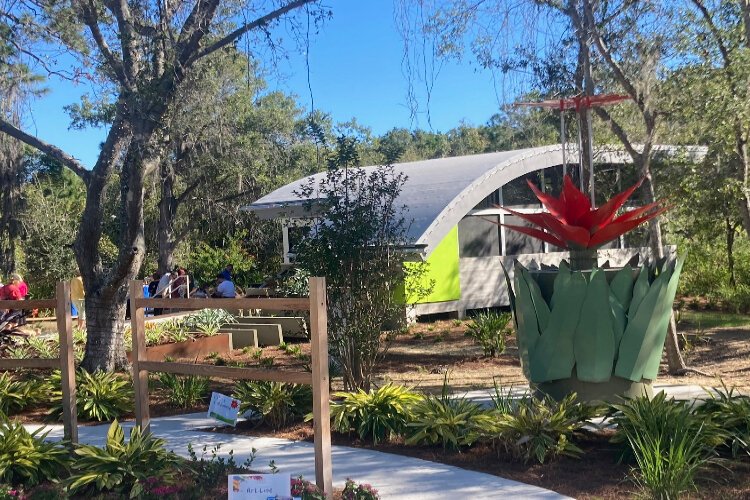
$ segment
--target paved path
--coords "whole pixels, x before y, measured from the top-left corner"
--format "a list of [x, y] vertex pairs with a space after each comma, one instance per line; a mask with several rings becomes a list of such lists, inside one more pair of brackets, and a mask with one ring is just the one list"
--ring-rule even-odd
[[[415, 500], [489, 498], [558, 500], [569, 498], [552, 491], [487, 474], [465, 470], [455, 467], [408, 457], [369, 450], [337, 446], [332, 446], [334, 485], [341, 488], [348, 477], [358, 482], [369, 483], [378, 489], [383, 499]], [[314, 452], [312, 443], [273, 438], [255, 438], [246, 436], [208, 432], [198, 430], [216, 425], [215, 420], [207, 419], [205, 413], [156, 418], [152, 420], [152, 431], [159, 437], [166, 439], [169, 448], [179, 455], [188, 457], [187, 446], [190, 442], [199, 455], [204, 444], [210, 448], [221, 444], [220, 455], [225, 456], [233, 449], [236, 462], [241, 465], [255, 447], [257, 452], [253, 468], [260, 471], [267, 470], [272, 459], [281, 472], [314, 480]], [[79, 426], [79, 438], [81, 442], [100, 446], [104, 443], [109, 424], [91, 426]], [[61, 425], [47, 426], [50, 438], [61, 438], [63, 433]], [[134, 422], [124, 422], [122, 426], [129, 430]], [[40, 426], [26, 425], [30, 430]]]

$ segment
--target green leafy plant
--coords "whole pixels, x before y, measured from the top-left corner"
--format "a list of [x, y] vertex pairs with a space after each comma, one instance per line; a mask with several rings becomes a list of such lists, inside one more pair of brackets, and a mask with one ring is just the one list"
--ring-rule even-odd
[[445, 375], [441, 396], [427, 395], [411, 407], [411, 421], [407, 425], [410, 435], [406, 440], [406, 444], [424, 444], [429, 445], [442, 444], [443, 449], [453, 449], [457, 450], [464, 446], [471, 445], [476, 439], [478, 435], [474, 432], [477, 419], [487, 413], [480, 405], [469, 400], [464, 397], [449, 396], [448, 375]]
[[727, 434], [727, 438], [723, 445], [735, 458], [742, 454], [750, 455], [750, 397], [737, 393], [734, 388], [728, 388], [722, 383], [722, 388], [718, 390], [708, 390], [709, 397], [703, 404], [696, 407], [694, 411], [700, 420], [709, 419], [719, 425]]
[[109, 428], [104, 448], [88, 445], [80, 445], [73, 451], [77, 458], [73, 461], [71, 475], [67, 482], [69, 492], [78, 493], [87, 490], [128, 494], [130, 498], [135, 498], [143, 492], [144, 485], [149, 477], [157, 477], [166, 482], [174, 476], [179, 460], [177, 456], [164, 448], [165, 441], [149, 433], [145, 433], [137, 426], [131, 430], [129, 442], [125, 442], [125, 434], [118, 421], [114, 420]]
[[185, 317], [184, 323], [188, 329], [201, 332], [209, 336], [216, 335], [224, 324], [237, 322], [236, 318], [232, 314], [225, 310], [221, 309], [204, 309]]
[[54, 358], [59, 356], [59, 340], [52, 338], [44, 338], [37, 336], [31, 336], [26, 339], [28, 345], [34, 352], [36, 357], [45, 358]]
[[619, 405], [613, 405], [615, 412], [612, 419], [619, 427], [614, 441], [626, 443], [638, 466], [632, 472], [632, 479], [649, 497], [664, 500], [677, 498], [684, 492], [695, 489], [695, 475], [703, 467], [713, 462], [716, 455], [715, 448], [726, 441], [727, 433], [713, 422], [692, 411], [687, 402], [670, 399], [662, 392], [650, 400], [646, 397], [636, 398]]
[[208, 456], [208, 446], [204, 445], [199, 459], [191, 443], [188, 443], [188, 452], [190, 459], [190, 469], [192, 470], [194, 479], [198, 486], [202, 488], [213, 488], [221, 478], [225, 479], [228, 474], [236, 473], [249, 472], [256, 455], [256, 449], [253, 448], [250, 455], [245, 461], [242, 466], [238, 466], [235, 460], [233, 450], [229, 450], [229, 457], [225, 458], [218, 455], [221, 445], [214, 446], [210, 451], [210, 459]]
[[505, 402], [489, 416], [477, 422], [477, 431], [483, 438], [492, 441], [497, 447], [509, 453], [515, 458], [527, 463], [533, 460], [543, 463], [560, 455], [579, 456], [582, 451], [573, 442], [574, 435], [596, 412], [595, 408], [576, 401], [575, 393], [558, 402], [548, 398], [540, 399], [533, 397], [526, 397], [516, 402]]
[[58, 443], [45, 441], [47, 433], [40, 429], [30, 433], [24, 427], [21, 423], [9, 421], [7, 417], [0, 415], [0, 481], [13, 484], [21, 484], [32, 486], [44, 481], [56, 479], [68, 467], [69, 459], [68, 451]]
[[168, 390], [167, 394], [167, 398], [170, 404], [183, 408], [187, 408], [195, 406], [203, 401], [209, 389], [209, 382], [207, 378], [195, 376], [180, 376], [169, 373], [160, 373], [158, 377], [161, 385]]
[[8, 372], [3, 372], [0, 376], [0, 413], [7, 415], [15, 413], [44, 399], [47, 393], [47, 385], [41, 381], [35, 380], [18, 380]]
[[233, 397], [241, 401], [240, 412], [251, 410], [260, 416], [262, 420], [275, 429], [281, 428], [294, 418], [307, 414], [312, 406], [312, 392], [310, 386], [266, 381], [240, 381], [235, 386]]
[[183, 342], [192, 339], [187, 325], [184, 321], [176, 320], [164, 323], [164, 333], [168, 342], [172, 343]]
[[[132, 383], [118, 374], [100, 371], [90, 373], [84, 370], [78, 370], [76, 374], [77, 402], [78, 417], [86, 420], [107, 421], [115, 419], [132, 410], [133, 394]], [[54, 388], [52, 395], [53, 406], [48, 414], [59, 419], [62, 417], [62, 403], [61, 378], [60, 371], [55, 371], [50, 378], [50, 382]]]
[[482, 347], [485, 356], [494, 357], [503, 353], [506, 347], [505, 345], [506, 333], [511, 317], [510, 313], [485, 312], [476, 316], [468, 326], [466, 334], [474, 339]]
[[373, 488], [370, 484], [358, 484], [354, 481], [348, 478], [347, 478], [342, 494], [342, 500], [378, 500], [380, 497], [377, 490]]
[[412, 406], [423, 398], [422, 396], [403, 386], [390, 383], [368, 392], [361, 390], [354, 392], [335, 392], [334, 397], [342, 399], [331, 403], [331, 416], [334, 429], [343, 433], [348, 433], [353, 430], [363, 439], [370, 438], [376, 444], [380, 442], [402, 434], [406, 428]]

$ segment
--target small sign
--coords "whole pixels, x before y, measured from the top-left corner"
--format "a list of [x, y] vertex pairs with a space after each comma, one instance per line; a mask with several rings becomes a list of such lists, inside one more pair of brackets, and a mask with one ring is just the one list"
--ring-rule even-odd
[[237, 474], [228, 476], [228, 500], [292, 500], [291, 493], [291, 478], [290, 474]]
[[213, 391], [212, 394], [208, 411], [208, 417], [230, 425], [235, 426], [238, 416], [240, 404], [239, 400], [230, 397]]

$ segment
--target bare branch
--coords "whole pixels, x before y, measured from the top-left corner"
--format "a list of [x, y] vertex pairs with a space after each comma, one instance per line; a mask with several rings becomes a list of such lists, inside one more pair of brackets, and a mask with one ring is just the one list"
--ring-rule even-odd
[[91, 173], [77, 159], [55, 146], [45, 142], [19, 129], [9, 122], [0, 117], [0, 132], [3, 132], [51, 157], [75, 173], [87, 184]]
[[207, 32], [211, 21], [218, 6], [220, 0], [202, 0], [196, 3], [190, 14], [184, 23], [180, 35], [178, 45], [176, 51], [179, 65], [183, 68], [189, 65], [188, 61], [198, 50], [200, 42]]
[[128, 4], [126, 0], [113, 0], [110, 6], [117, 20], [120, 35], [120, 39], [123, 55], [123, 64], [124, 74], [127, 82], [126, 86], [130, 88], [134, 87], [138, 70], [138, 62], [135, 32], [132, 16]]
[[191, 55], [186, 60], [185, 65], [190, 65], [197, 60], [210, 54], [230, 44], [246, 33], [254, 29], [264, 26], [270, 22], [293, 10], [318, 0], [294, 0], [286, 5], [255, 20], [242, 26], [236, 30], [214, 43]]

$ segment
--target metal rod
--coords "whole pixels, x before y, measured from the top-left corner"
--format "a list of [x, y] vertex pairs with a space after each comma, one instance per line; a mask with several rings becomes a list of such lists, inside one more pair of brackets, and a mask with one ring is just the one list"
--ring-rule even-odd
[[565, 126], [564, 111], [561, 105], [560, 114], [560, 138], [562, 149], [563, 175], [564, 177], [567, 173], [567, 164], [566, 151], [567, 147], [566, 142]]

